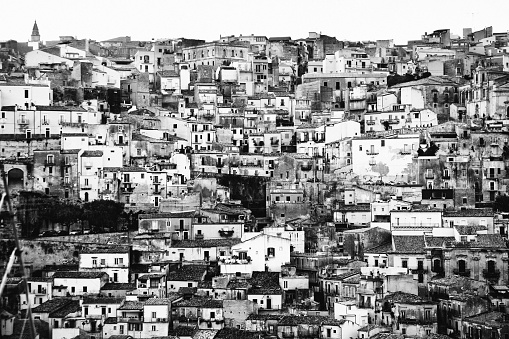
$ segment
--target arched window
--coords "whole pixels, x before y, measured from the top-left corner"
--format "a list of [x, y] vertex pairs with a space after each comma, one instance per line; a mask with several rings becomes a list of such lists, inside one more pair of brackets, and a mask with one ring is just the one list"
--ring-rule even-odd
[[227, 55], [226, 49], [223, 49], [223, 57], [226, 57]]
[[240, 58], [243, 58], [243, 52], [241, 49], [240, 54]]

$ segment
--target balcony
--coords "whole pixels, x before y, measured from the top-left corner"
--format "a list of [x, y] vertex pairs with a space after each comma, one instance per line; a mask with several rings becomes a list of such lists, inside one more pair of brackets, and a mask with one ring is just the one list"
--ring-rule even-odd
[[152, 318], [151, 317], [150, 322], [154, 323], [158, 322], [156, 323], [164, 323], [168, 322], [168, 318]]
[[279, 139], [277, 139], [273, 140], [275, 139], [271, 140], [271, 145], [274, 146], [278, 146], [279, 144]]
[[492, 282], [496, 282], [499, 280], [500, 276], [500, 270], [497, 269], [493, 270], [483, 269], [482, 274], [485, 279], [490, 281]]
[[79, 122], [73, 122], [59, 121], [59, 125], [60, 125], [63, 127], [69, 127], [82, 128], [88, 126], [88, 124], [87, 123]]
[[217, 168], [223, 168], [224, 167], [224, 163], [220, 162], [217, 162], [216, 165]]
[[442, 175], [442, 179], [450, 179], [450, 174], [449, 173], [445, 173]]
[[410, 150], [401, 150], [400, 153], [402, 155], [408, 155], [412, 153], [412, 151]]
[[423, 189], [422, 192], [422, 199], [453, 199], [454, 195], [453, 193], [453, 189]]
[[42, 123], [42, 125], [49, 125], [50, 123], [50, 121], [48, 120], [43, 120]]
[[366, 153], [368, 155], [378, 155], [379, 153], [378, 151], [372, 150], [367, 150]]
[[218, 231], [220, 236], [223, 237], [229, 237], [233, 236], [234, 232], [234, 230], [220, 230]]
[[434, 179], [434, 173], [430, 173], [426, 172], [424, 176], [426, 179]]
[[366, 125], [375, 125], [376, 121], [374, 120], [367, 120], [366, 123]]
[[304, 171], [308, 171], [312, 170], [312, 165], [310, 164], [305, 164], [301, 165], [301, 170]]
[[382, 124], [386, 122], [389, 124], [399, 124], [400, 120], [398, 119], [381, 119], [380, 121]]
[[321, 143], [325, 142], [325, 139], [321, 137], [319, 138], [313, 138], [312, 140], [316, 143]]
[[204, 239], [204, 235], [202, 234], [195, 234], [195, 240], [202, 240]]
[[230, 166], [233, 167], [239, 167], [239, 163], [237, 162], [230, 162]]
[[255, 147], [262, 147], [264, 146], [264, 142], [263, 140], [257, 141], [258, 140], [253, 140], [253, 143]]
[[466, 277], [470, 277], [471, 275], [471, 270], [469, 269], [465, 269], [461, 271], [460, 270], [456, 268], [457, 269], [453, 269], [453, 274], [462, 276]]
[[118, 322], [120, 323], [124, 322], [133, 323], [141, 323], [144, 321], [144, 317], [142, 316], [138, 317], [118, 317]]
[[412, 269], [411, 268], [411, 273], [414, 274], [424, 274], [428, 273], [428, 269], [423, 268], [421, 267], [422, 268]]
[[205, 114], [202, 116], [204, 119], [210, 120], [214, 118], [214, 115], [212, 114], [207, 114], [209, 113]]
[[92, 190], [92, 186], [90, 185], [82, 185], [80, 188], [80, 190]]
[[399, 316], [398, 321], [400, 324], [413, 324], [426, 325], [430, 325], [434, 323], [436, 323], [436, 319], [432, 318], [423, 318], [419, 319], [411, 318], [405, 318], [400, 317]]
[[48, 159], [44, 161], [44, 165], [47, 167], [48, 166], [55, 166], [55, 162], [54, 159]]
[[27, 125], [29, 124], [29, 120], [27, 119], [18, 119], [17, 121], [18, 125]]

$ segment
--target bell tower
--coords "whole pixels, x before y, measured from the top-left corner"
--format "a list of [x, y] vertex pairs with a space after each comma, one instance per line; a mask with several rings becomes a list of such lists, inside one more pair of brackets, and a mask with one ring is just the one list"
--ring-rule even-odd
[[31, 37], [31, 42], [40, 42], [40, 37], [39, 30], [37, 24], [37, 23], [35, 20], [33, 27]]

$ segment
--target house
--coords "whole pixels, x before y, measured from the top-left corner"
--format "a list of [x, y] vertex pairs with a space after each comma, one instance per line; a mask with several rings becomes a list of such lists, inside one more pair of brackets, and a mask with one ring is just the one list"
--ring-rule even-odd
[[129, 252], [127, 248], [119, 247], [109, 247], [111, 248], [95, 249], [94, 250], [86, 249], [79, 255], [79, 271], [103, 272], [107, 273], [112, 283], [129, 283]]
[[394, 333], [406, 335], [429, 335], [432, 333], [437, 333], [437, 302], [429, 301], [416, 295], [402, 292], [396, 292], [386, 295], [383, 299], [377, 300], [377, 308], [381, 313], [377, 314], [376, 323], [379, 324], [392, 326]]
[[136, 290], [136, 285], [132, 283], [106, 283], [101, 289], [101, 295], [108, 297], [125, 297], [126, 295], [127, 294]]
[[466, 338], [472, 338], [488, 336], [494, 339], [499, 339], [507, 337], [509, 334], [509, 321], [508, 314], [494, 311], [491, 311], [471, 316], [463, 320], [463, 332]]
[[177, 240], [172, 243], [172, 248], [168, 250], [168, 253], [165, 258], [170, 261], [191, 262], [204, 262], [217, 261], [221, 257], [231, 255], [231, 248], [235, 245], [241, 242], [241, 240], [237, 238], [233, 238], [229, 239], [220, 239], [198, 240]]
[[[263, 271], [267, 270], [273, 272], [281, 272], [281, 266], [290, 262], [290, 246], [291, 242], [289, 238], [264, 234], [258, 234], [250, 238], [246, 238], [240, 243], [233, 245], [231, 248], [232, 255], [223, 259], [236, 259], [248, 261], [246, 269], [249, 271]], [[222, 274], [237, 274], [239, 267], [234, 266], [236, 263], [230, 263], [226, 262], [220, 264]]]
[[169, 273], [167, 279], [167, 286], [168, 292], [178, 292], [181, 287], [197, 287], [200, 281], [203, 281], [207, 271], [207, 266], [199, 265], [189, 265], [187, 266], [183, 266], [176, 270]]
[[260, 271], [256, 272], [253, 272], [252, 276], [249, 282], [251, 286], [248, 290], [247, 299], [257, 304], [258, 304], [258, 312], [272, 312], [281, 310], [283, 305], [282, 302], [282, 290], [279, 284], [279, 274], [276, 272], [269, 272]]
[[173, 327], [182, 326], [189, 326], [194, 327], [196, 326], [200, 329], [220, 329], [224, 327], [223, 300], [217, 300], [206, 298], [195, 297], [188, 300], [183, 300], [176, 302], [173, 306]]
[[[30, 277], [27, 281], [29, 298], [31, 308], [34, 308], [53, 298], [53, 279], [47, 278]], [[19, 295], [20, 301], [20, 309], [27, 309], [28, 305], [25, 292]]]
[[104, 272], [81, 272], [59, 271], [54, 273], [52, 277], [53, 279], [54, 291], [56, 288], [58, 292], [54, 292], [54, 296], [65, 296], [67, 295], [72, 296], [95, 295], [100, 294], [100, 290], [109, 280], [108, 274]]
[[308, 337], [341, 338], [341, 339], [354, 338], [357, 336], [357, 331], [360, 326], [349, 320], [338, 320], [330, 317], [322, 316], [310, 316], [286, 315], [277, 323], [278, 338], [288, 338], [293, 337], [297, 338]]

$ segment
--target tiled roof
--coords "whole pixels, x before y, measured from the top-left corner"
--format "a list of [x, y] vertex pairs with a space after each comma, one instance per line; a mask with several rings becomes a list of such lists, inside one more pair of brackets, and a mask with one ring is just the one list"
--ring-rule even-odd
[[201, 265], [187, 265], [189, 266], [184, 266], [176, 271], [170, 272], [167, 281], [200, 281], [207, 270], [207, 266]]
[[394, 249], [393, 252], [404, 253], [425, 253], [424, 245], [425, 247], [424, 236], [393, 236]]
[[105, 324], [117, 324], [117, 318], [115, 317], [109, 317], [105, 320]]
[[217, 333], [214, 339], [256, 339], [260, 338], [260, 337], [259, 333], [253, 332], [248, 331], [235, 328], [225, 328], [227, 327], [220, 329]]
[[30, 277], [26, 279], [28, 280], [26, 281], [33, 282], [51, 282], [52, 280], [52, 278], [36, 277]]
[[49, 314], [50, 319], [51, 318], [63, 318], [72, 313], [80, 312], [81, 308], [79, 300], [73, 300], [61, 308]]
[[501, 312], [491, 311], [493, 312], [488, 312], [465, 318], [464, 321], [466, 322], [470, 322], [474, 323], [481, 324], [493, 327], [501, 327], [503, 326], [508, 327], [509, 325], [506, 320], [507, 315]]
[[391, 88], [411, 87], [414, 86], [428, 86], [432, 85], [439, 86], [458, 86], [458, 84], [447, 77], [431, 76], [429, 77], [413, 81], [402, 83], [392, 86]]
[[443, 214], [444, 217], [482, 217], [486, 216], [489, 217], [493, 217], [494, 215], [493, 209], [489, 208], [473, 208], [471, 209], [464, 209], [455, 211], [445, 210]]
[[104, 169], [103, 170], [107, 172], [144, 172], [148, 171], [144, 168], [138, 167], [133, 167], [128, 166], [124, 167], [104, 167]]
[[123, 298], [119, 297], [84, 297], [83, 300], [83, 304], [121, 304], [123, 300]]
[[197, 327], [179, 326], [174, 329], [174, 330], [170, 332], [170, 335], [175, 335], [179, 337], [183, 337], [184, 336], [189, 337], [187, 336], [193, 337], [194, 335], [197, 331]]
[[170, 298], [150, 298], [144, 301], [145, 305], [169, 305], [171, 304], [173, 300]]
[[144, 303], [143, 302], [135, 301], [125, 301], [125, 303], [117, 309], [122, 310], [142, 310], [144, 305]]
[[173, 212], [158, 213], [150, 214], [140, 214], [138, 218], [140, 219], [138, 220], [147, 219], [153, 219], [174, 218], [193, 218], [196, 213], [196, 211], [192, 210], [193, 211]]
[[130, 272], [133, 273], [148, 273], [149, 271], [149, 265], [147, 264], [131, 264], [130, 267]]
[[82, 279], [97, 279], [102, 277], [107, 274], [104, 272], [84, 272], [64, 271], [58, 271], [53, 274], [52, 278], [61, 278]]
[[487, 227], [486, 226], [478, 225], [455, 225], [454, 227], [458, 232], [461, 235], [475, 235], [480, 231], [486, 231]]
[[174, 241], [171, 248], [200, 248], [223, 247], [230, 247], [236, 245], [242, 241], [238, 238], [232, 238], [228, 239], [217, 239], [195, 240], [186, 240]]
[[237, 280], [230, 280], [227, 285], [226, 288], [231, 289], [246, 289], [249, 287], [249, 283], [247, 281]]
[[282, 314], [273, 314], [263, 313], [255, 314], [253, 313], [248, 316], [247, 320], [280, 320], [286, 315]]
[[86, 248], [81, 252], [84, 253], [90, 254], [99, 253], [128, 253], [128, 247], [124, 246], [112, 246], [108, 247], [105, 247], [92, 249], [90, 248]]
[[193, 295], [196, 294], [198, 288], [196, 287], [180, 287], [178, 293], [185, 295], [189, 295], [189, 294]]
[[162, 77], [179, 77], [179, 75], [176, 71], [172, 70], [163, 70], [165, 71], [160, 71], [156, 73]]
[[172, 306], [175, 307], [190, 307], [211, 308], [222, 308], [223, 306], [223, 300], [219, 300], [215, 299], [199, 297], [192, 297], [191, 299], [178, 301]]
[[212, 281], [207, 280], [205, 281], [200, 281], [198, 284], [198, 288], [205, 289], [211, 289], [212, 287]]
[[337, 208], [338, 211], [345, 212], [370, 212], [371, 210], [371, 208], [369, 204], [358, 204], [356, 205], [342, 205]]
[[368, 248], [364, 250], [364, 253], [385, 253], [385, 254], [392, 251], [392, 243], [390, 242], [388, 242], [386, 243]]
[[163, 273], [160, 273], [160, 272], [158, 273], [150, 273], [144, 274], [140, 276], [138, 276], [138, 280], [147, 280], [151, 278], [160, 278], [165, 276], [167, 274]]
[[304, 123], [297, 127], [297, 129], [315, 129], [321, 126], [318, 124]]
[[282, 320], [278, 322], [278, 325], [287, 326], [296, 326], [301, 324], [312, 325], [333, 325], [340, 326], [347, 321], [343, 319], [339, 320], [331, 317], [325, 316], [314, 316], [306, 315], [308, 316], [292, 315], [285, 315]]
[[346, 280], [351, 281], [351, 278], [358, 276], [360, 277], [361, 271], [358, 269], [342, 273], [337, 275], [325, 278], [323, 278], [323, 280], [327, 280], [342, 281]]
[[397, 292], [386, 295], [382, 300], [387, 301], [393, 303], [416, 304], [434, 304], [434, 302], [428, 300], [417, 295], [403, 292]]
[[251, 279], [248, 280], [252, 287], [248, 289], [248, 294], [252, 295], [269, 294], [277, 295], [281, 294], [281, 288], [279, 284], [279, 274], [276, 272], [253, 272]]
[[95, 150], [97, 151], [84, 151], [81, 156], [82, 157], [102, 157], [103, 155], [103, 151]]
[[63, 307], [71, 303], [72, 301], [71, 299], [63, 298], [54, 298], [52, 299], [47, 301], [34, 308], [32, 311], [34, 313], [50, 313], [54, 312]]
[[506, 243], [503, 237], [499, 234], [478, 234], [475, 241], [456, 242], [450, 245], [457, 248], [481, 248], [502, 249], [507, 249]]
[[455, 237], [436, 237], [429, 235], [431, 236], [426, 235], [425, 238], [425, 244], [427, 248], [433, 247], [434, 248], [441, 248], [445, 247], [450, 243], [455, 241]]

